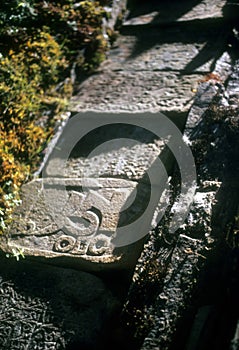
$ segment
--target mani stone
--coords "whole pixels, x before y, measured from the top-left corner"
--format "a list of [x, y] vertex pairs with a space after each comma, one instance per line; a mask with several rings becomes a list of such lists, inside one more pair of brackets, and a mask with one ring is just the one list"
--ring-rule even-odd
[[[138, 252], [134, 244], [127, 247], [115, 249], [111, 242], [112, 237], [116, 230], [120, 208], [128, 196], [136, 187], [136, 182], [119, 179], [101, 179], [97, 181], [97, 193], [93, 180], [87, 195], [81, 192], [83, 181], [79, 179], [68, 179], [51, 178], [47, 179], [35, 179], [22, 187], [22, 203], [14, 213], [14, 221], [6, 237], [2, 237], [0, 244], [2, 250], [8, 253], [18, 252], [31, 257], [42, 257], [50, 263], [92, 271], [108, 268], [126, 268], [136, 261], [135, 252]], [[96, 208], [97, 200], [100, 210]]]
[[[57, 153], [63, 144], [70, 148], [70, 141], [65, 140], [69, 130], [64, 129], [61, 135], [46, 162], [42, 177], [33, 180], [22, 187], [22, 203], [14, 212], [13, 221], [6, 235], [0, 238], [0, 247], [6, 254], [19, 254], [59, 266], [65, 266], [87, 271], [102, 271], [114, 269], [130, 270], [134, 267], [143, 247], [144, 240], [151, 228], [155, 218], [163, 213], [167, 199], [164, 192], [167, 188], [168, 175], [164, 167], [168, 168], [172, 167], [172, 156], [165, 149], [166, 139], [162, 140], [151, 135], [142, 128], [136, 127], [127, 130], [122, 126], [123, 130], [115, 126], [109, 130], [109, 139], [103, 141], [105, 130], [91, 135], [89, 145], [94, 150], [89, 154], [89, 150], [85, 149], [87, 142], [74, 148], [73, 152], [65, 162], [61, 159], [62, 153]], [[127, 139], [120, 138], [122, 132]], [[86, 119], [91, 116], [87, 114]]]

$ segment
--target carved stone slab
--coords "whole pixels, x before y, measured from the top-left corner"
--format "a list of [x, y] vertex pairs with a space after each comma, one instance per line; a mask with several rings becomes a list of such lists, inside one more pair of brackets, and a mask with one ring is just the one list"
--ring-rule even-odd
[[[145, 205], [150, 188], [146, 183], [140, 185], [140, 197], [137, 201], [137, 205], [134, 204], [136, 195], [135, 191], [138, 183], [134, 181], [115, 178], [86, 179], [66, 178], [35, 179], [22, 187], [22, 205], [18, 207], [14, 214], [14, 220], [7, 236], [2, 238], [0, 242], [0, 248], [7, 253], [11, 253], [15, 250], [22, 253], [26, 256], [39, 257], [49, 259], [53, 262], [66, 264], [88, 270], [96, 270], [109, 267], [118, 268], [126, 268], [134, 264], [140, 251], [138, 247], [142, 245], [142, 240], [128, 246], [120, 248], [116, 248], [113, 242], [116, 237], [117, 227], [126, 225], [145, 210]], [[146, 233], [148, 228], [145, 222]], [[87, 185], [87, 189], [83, 188]]]
[[[174, 163], [171, 148], [176, 152], [178, 148], [171, 135], [174, 131], [179, 139], [181, 135], [177, 127], [165, 117], [158, 114], [148, 115], [141, 114], [133, 117], [131, 126], [127, 122], [130, 116], [120, 114], [121, 125], [108, 123], [117, 118], [117, 114], [110, 115], [88, 112], [71, 118], [54, 145], [45, 161], [41, 177], [22, 186], [22, 203], [15, 211], [12, 224], [9, 228], [7, 236], [0, 239], [0, 249], [9, 254], [16, 252], [60, 265], [92, 271], [106, 270], [111, 268], [130, 269], [134, 267], [143, 247], [144, 240], [151, 228], [157, 224], [167, 207], [168, 195], [168, 172]], [[84, 132], [83, 138], [80, 133], [88, 122], [95, 128], [91, 133]], [[159, 134], [146, 129], [148, 124], [153, 125], [159, 125]], [[96, 128], [97, 123], [101, 123], [104, 127]], [[137, 126], [142, 121], [145, 128]], [[173, 131], [168, 129], [173, 125]]]
[[[46, 180], [40, 179], [35, 180], [23, 186], [22, 194], [23, 204], [16, 210], [15, 215], [14, 222], [5, 243], [1, 242], [1, 247], [6, 251], [11, 252], [12, 248], [21, 249], [25, 254], [35, 256], [56, 257], [61, 256], [74, 256], [97, 261], [112, 261], [110, 243], [109, 233], [113, 233], [117, 225], [117, 212], [127, 196], [135, 187], [136, 183], [124, 180], [106, 179], [101, 180], [96, 184], [101, 187], [95, 191], [94, 179], [91, 179], [91, 191], [86, 194], [82, 194], [82, 180], [72, 179], [59, 179], [51, 178]], [[92, 195], [94, 198], [94, 203], [98, 200], [100, 208], [92, 208]], [[68, 187], [67, 194], [67, 200], [65, 200], [66, 186]], [[112, 260], [117, 260], [121, 257], [116, 257]], [[110, 210], [112, 206], [115, 210]], [[81, 222], [75, 222], [81, 219]]]

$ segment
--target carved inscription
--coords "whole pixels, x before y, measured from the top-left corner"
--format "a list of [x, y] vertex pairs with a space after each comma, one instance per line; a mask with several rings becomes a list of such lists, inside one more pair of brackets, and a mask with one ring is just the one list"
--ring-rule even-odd
[[[23, 205], [16, 210], [14, 224], [10, 227], [8, 237], [0, 242], [1, 248], [7, 252], [11, 252], [13, 248], [17, 247], [23, 251], [25, 255], [44, 256], [48, 257], [67, 256], [87, 258], [96, 257], [113, 256], [113, 250], [112, 239], [116, 231], [119, 221], [120, 212], [130, 206], [134, 201], [137, 182], [126, 180], [110, 178], [98, 179], [89, 179], [88, 183], [85, 179], [72, 179], [48, 178], [44, 183], [42, 179], [34, 180], [23, 187]], [[128, 206], [124, 206], [127, 201]]]
[[111, 251], [110, 246], [111, 246], [110, 239], [104, 235], [101, 234], [97, 236], [90, 240], [86, 240], [78, 238], [78, 239], [75, 238], [71, 236], [62, 234], [56, 241], [53, 246], [53, 251], [55, 251], [61, 253], [69, 253], [79, 255], [85, 255], [85, 254], [97, 256], [112, 252]]

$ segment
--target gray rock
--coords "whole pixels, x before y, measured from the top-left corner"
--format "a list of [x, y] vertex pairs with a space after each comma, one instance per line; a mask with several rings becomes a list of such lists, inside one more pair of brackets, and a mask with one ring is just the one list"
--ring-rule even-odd
[[118, 72], [106, 72], [96, 78], [92, 76], [80, 86], [78, 93], [72, 99], [70, 110], [77, 112], [88, 110], [103, 111], [138, 112], [152, 111], [171, 112], [178, 112], [176, 111], [186, 112], [190, 107], [194, 94], [192, 90], [195, 85], [199, 77], [196, 75], [190, 75], [180, 76], [176, 73], [172, 72], [147, 72], [147, 74], [141, 71], [137, 72], [120, 71]]
[[236, 327], [234, 336], [232, 341], [231, 344], [230, 350], [237, 350], [239, 345], [239, 322], [238, 320]]
[[[173, 235], [169, 233], [167, 228], [170, 221], [170, 212], [181, 209], [176, 203], [172, 205], [168, 215], [156, 231], [151, 233], [150, 238], [144, 249], [136, 267], [130, 294], [125, 307], [124, 314], [129, 324], [134, 316], [137, 321], [132, 325], [132, 332], [139, 342], [144, 340], [141, 349], [168, 349], [175, 345], [172, 341], [178, 326], [178, 322], [182, 316], [185, 321], [185, 326], [181, 326], [181, 331], [187, 325], [192, 326], [184, 313], [186, 309], [190, 314], [190, 307], [195, 304], [192, 299], [195, 288], [199, 283], [206, 262], [218, 255], [221, 259], [224, 251], [228, 253], [228, 244], [232, 247], [232, 252], [238, 245], [235, 235], [237, 224], [234, 219], [238, 211], [238, 173], [239, 167], [237, 151], [238, 145], [238, 120], [237, 109], [222, 107], [220, 100], [225, 99], [224, 89], [219, 89], [218, 93], [207, 94], [212, 86], [205, 82], [198, 91], [194, 104], [189, 114], [186, 130], [195, 159], [197, 167], [198, 187], [188, 217], [185, 222]], [[220, 344], [220, 337], [216, 329], [211, 335], [207, 334], [213, 344]], [[195, 105], [205, 108], [195, 121], [194, 117]], [[204, 291], [210, 288], [216, 293], [224, 293], [215, 287], [204, 285]], [[185, 333], [174, 341], [181, 340], [180, 346], [185, 347]], [[195, 348], [195, 342], [190, 341], [196, 326], [192, 330], [189, 341], [191, 350]], [[224, 313], [220, 314], [220, 307], [214, 305], [222, 323]], [[230, 287], [232, 295], [238, 291], [237, 287]], [[209, 338], [200, 339], [206, 347]], [[233, 303], [227, 307], [235, 308], [235, 299]], [[229, 79], [228, 86], [233, 79], [234, 73]], [[234, 269], [229, 262], [229, 269]], [[138, 310], [136, 315], [134, 307]], [[209, 284], [207, 279], [205, 284]], [[200, 297], [204, 300], [204, 295]]]
[[230, 77], [230, 79], [227, 86], [226, 93], [228, 97], [228, 104], [232, 107], [237, 108], [239, 104], [239, 60], [237, 60], [234, 65], [233, 67], [233, 71]]
[[130, 18], [123, 24], [126, 26], [152, 24], [156, 25], [163, 24], [171, 24], [177, 22], [193, 21], [204, 20], [213, 18], [217, 19], [221, 19], [223, 16], [223, 8], [226, 4], [226, 0], [212, 0], [214, 1], [207, 0], [202, 1], [198, 1], [192, 2], [185, 1], [177, 2], [179, 1], [163, 2], [153, 2], [148, 4], [148, 6], [140, 4], [132, 10], [130, 14]]
[[17, 263], [11, 259], [1, 258], [0, 300], [1, 310], [0, 339], [0, 347], [5, 350], [34, 349], [50, 350], [75, 348], [80, 349], [95, 349], [100, 347], [102, 343], [102, 336], [105, 324], [109, 321], [111, 314], [117, 310], [119, 303], [108, 288], [104, 284], [101, 279], [89, 274], [68, 269], [64, 269], [42, 264], [37, 264], [21, 261]]
[[[79, 85], [69, 108], [71, 112], [101, 111], [126, 112], [163, 112], [175, 121], [180, 130], [184, 127], [186, 115], [192, 105], [186, 127], [186, 141], [194, 147], [198, 170], [198, 188], [188, 218], [174, 235], [168, 233], [169, 220], [175, 211], [182, 215], [182, 208], [177, 201], [179, 182], [176, 175], [171, 182], [174, 189], [166, 199], [170, 205], [164, 218], [156, 230], [150, 232], [150, 238], [142, 251], [144, 239], [114, 252], [107, 238], [114, 233], [119, 217], [117, 211], [127, 195], [140, 185], [141, 201], [128, 215], [140, 214], [148, 192], [148, 184], [144, 175], [158, 153], [171, 173], [173, 162], [165, 148], [165, 139], [163, 144], [149, 137], [140, 145], [131, 145], [125, 148], [118, 147], [110, 152], [105, 149], [88, 157], [89, 153], [103, 141], [104, 131], [99, 136], [95, 132], [90, 139], [91, 147], [83, 142], [73, 155], [69, 157], [65, 167], [65, 179], [57, 173], [49, 173], [45, 182], [47, 191], [54, 200], [49, 200], [47, 210], [42, 189], [42, 179], [37, 179], [23, 186], [23, 205], [18, 207], [14, 215], [16, 219], [7, 238], [1, 237], [1, 249], [19, 260], [25, 253], [27, 264], [1, 258], [0, 302], [1, 306], [0, 347], [5, 350], [32, 349], [95, 349], [106, 348], [110, 337], [112, 319], [116, 318], [128, 286], [129, 273], [122, 281], [118, 270], [127, 269], [131, 274], [141, 251], [123, 314], [134, 336], [138, 342], [136, 348], [149, 349], [168, 349], [179, 320], [188, 304], [204, 262], [222, 239], [222, 227], [227, 232], [229, 245], [238, 245], [237, 231], [228, 224], [238, 212], [238, 159], [235, 133], [228, 133], [232, 125], [225, 119], [221, 124], [205, 115], [211, 102], [219, 98], [219, 106], [229, 105], [236, 106], [237, 97], [237, 67], [234, 71], [234, 78], [228, 82], [229, 89], [224, 89], [223, 84], [231, 71], [230, 56], [225, 52], [229, 26], [224, 26], [222, 15], [225, 1], [205, 1], [194, 1], [195, 7], [187, 1], [155, 2], [157, 7], [145, 10], [138, 6], [125, 25], [106, 62], [99, 68], [98, 72]], [[99, 221], [99, 210], [91, 207], [90, 198], [82, 190], [82, 179], [91, 181], [91, 190], [104, 196], [113, 205], [99, 203], [99, 208], [107, 214]], [[116, 326], [113, 332], [123, 348], [129, 347], [128, 328]], [[42, 264], [38, 265], [35, 260], [74, 268], [74, 271]], [[114, 1], [112, 21], [118, 16], [118, 7], [126, 2]], [[141, 133], [137, 128], [130, 132], [123, 130], [129, 139]], [[53, 144], [42, 168], [46, 169], [55, 145]], [[95, 228], [101, 222], [104, 237], [95, 234]], [[65, 201], [63, 182], [68, 184], [69, 201]], [[102, 278], [76, 270], [81, 269], [97, 272]], [[111, 271], [105, 286], [103, 275], [105, 270]], [[79, 224], [83, 229], [84, 235], [79, 235]], [[206, 75], [212, 72], [218, 75], [213, 78]], [[51, 206], [59, 210], [53, 216]], [[75, 221], [75, 213], [84, 220]], [[173, 26], [156, 26], [168, 22]], [[117, 346], [115, 342], [107, 347], [111, 349]], [[123, 136], [114, 132], [110, 136], [119, 137]], [[94, 184], [96, 178], [101, 187]], [[79, 208], [80, 199], [84, 204]]]
[[[11, 254], [14, 250], [21, 252], [26, 256], [39, 257], [50, 263], [91, 271], [105, 271], [109, 269], [130, 269], [135, 265], [142, 246], [142, 240], [132, 245], [117, 249], [111, 243], [117, 229], [120, 210], [131, 192], [136, 188], [137, 182], [114, 179], [99, 179], [96, 183], [88, 178], [88, 195], [81, 192], [82, 180], [77, 179], [61, 179], [51, 178], [46, 180], [38, 179], [23, 186], [22, 193], [23, 204], [14, 212], [14, 221], [9, 229], [9, 233], [1, 238], [0, 246], [3, 251]], [[133, 210], [131, 216], [144, 205], [143, 201], [149, 190], [146, 185], [144, 191], [141, 186], [141, 194], [146, 193], [142, 197], [137, 209]], [[64, 185], [75, 189], [66, 191]], [[128, 214], [124, 218], [125, 222], [129, 220]], [[100, 208], [95, 211], [92, 206]], [[101, 216], [97, 215], [100, 210]]]
[[230, 57], [227, 52], [225, 53], [217, 60], [214, 71], [207, 77], [209, 78], [199, 84], [197, 88], [197, 92], [192, 106], [189, 112], [185, 128], [185, 135], [189, 135], [193, 133], [193, 129], [203, 120], [203, 115], [205, 112], [213, 102], [217, 95], [220, 97], [217, 103], [222, 104], [228, 106], [228, 102], [227, 93], [225, 90], [223, 83], [230, 76], [231, 78], [232, 68], [232, 62]]
[[[228, 57], [223, 56], [228, 31], [218, 24], [214, 26], [206, 27], [202, 25], [196, 26], [188, 25], [183, 27], [177, 26], [166, 28], [140, 28], [135, 31], [126, 31], [119, 37], [109, 55], [108, 59], [102, 64], [97, 73], [76, 87], [76, 94], [72, 99], [69, 108], [73, 113], [90, 110], [101, 111], [120, 111], [124, 112], [159, 111], [167, 114], [186, 113], [191, 106], [198, 86], [206, 74], [215, 70], [223, 82], [229, 74], [230, 63]], [[220, 67], [218, 61], [222, 62]]]
[[[7, 236], [3, 236], [0, 241], [0, 247], [5, 253], [10, 253], [14, 250], [23, 251], [25, 255], [45, 259], [50, 263], [60, 264], [89, 271], [105, 271], [111, 269], [133, 269], [141, 251], [144, 239], [148, 232], [155, 215], [160, 215], [168, 198], [159, 199], [167, 185], [167, 174], [158, 159], [159, 155], [168, 171], [172, 168], [173, 161], [170, 153], [165, 144], [169, 141], [167, 128], [162, 119], [161, 131], [165, 133], [165, 140], [157, 138], [142, 128], [135, 126], [129, 130], [116, 128], [113, 134], [109, 134], [110, 140], [104, 143], [105, 128], [102, 134], [95, 135], [94, 141], [101, 144], [92, 154], [78, 146], [65, 164], [59, 157], [63, 155], [61, 145], [66, 142], [66, 135], [69, 135], [69, 129], [64, 130], [46, 163], [43, 179], [35, 179], [22, 187], [22, 203], [16, 210], [14, 214], [13, 223], [9, 228]], [[91, 118], [101, 118], [102, 114], [86, 114], [87, 122]], [[150, 115], [139, 115], [143, 121], [147, 118], [152, 122]], [[118, 137], [127, 135], [133, 137], [136, 141]], [[161, 115], [155, 114], [151, 116], [158, 122]], [[69, 141], [66, 147], [71, 147]]]
[[104, 7], [108, 14], [108, 18], [109, 17], [104, 25], [105, 25], [105, 31], [108, 27], [109, 28], [112, 30], [114, 30], [116, 25], [118, 21], [122, 21], [124, 14], [126, 10], [126, 0], [112, 0], [110, 6], [106, 6]]

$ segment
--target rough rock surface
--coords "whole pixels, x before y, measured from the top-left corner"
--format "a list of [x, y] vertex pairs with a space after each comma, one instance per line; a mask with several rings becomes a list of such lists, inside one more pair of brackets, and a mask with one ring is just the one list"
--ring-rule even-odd
[[[70, 111], [75, 113], [89, 111], [162, 112], [174, 119], [180, 127], [184, 127], [186, 115], [191, 107], [186, 127], [185, 140], [191, 144], [195, 153], [199, 182], [193, 205], [185, 223], [176, 234], [170, 235], [167, 230], [171, 211], [180, 211], [176, 204], [171, 203], [168, 213], [155, 231], [151, 232], [137, 265], [122, 317], [124, 325], [118, 323], [118, 316], [129, 282], [129, 277], [122, 279], [116, 270], [106, 278], [101, 273], [99, 278], [82, 272], [39, 264], [32, 260], [25, 264], [1, 257], [0, 295], [1, 307], [0, 346], [3, 350], [18, 349], [40, 350], [59, 349], [73, 350], [129, 348], [134, 349], [178, 349], [196, 350], [223, 349], [222, 335], [225, 330], [227, 339], [232, 339], [232, 328], [235, 335], [231, 343], [233, 350], [238, 342], [237, 329], [238, 310], [236, 301], [238, 297], [238, 196], [238, 119], [234, 116], [238, 98], [238, 62], [234, 65], [235, 57], [232, 53], [227, 40], [233, 26], [229, 21], [225, 1], [200, 1], [151, 1], [140, 6], [129, 17], [107, 60], [94, 75], [79, 84], [76, 95], [72, 100]], [[140, 147], [131, 146], [123, 150], [119, 148], [110, 154], [96, 154], [90, 159], [83, 154], [73, 153], [66, 166], [67, 176], [75, 185], [82, 168], [95, 167], [93, 171], [87, 171], [89, 176], [122, 177], [125, 184], [134, 184], [141, 180], [144, 172], [161, 146], [154, 140], [148, 140]], [[57, 233], [51, 228], [52, 235], [47, 242], [67, 256], [67, 249], [76, 247], [76, 241], [68, 238], [59, 242], [50, 241]], [[41, 229], [48, 231], [43, 221], [36, 219], [40, 229], [34, 240], [34, 244], [42, 243]], [[177, 172], [172, 178], [173, 193], [177, 199], [179, 184]], [[137, 159], [138, 170], [132, 169], [131, 159], [142, 151], [147, 155]], [[13, 247], [11, 254], [18, 259], [24, 254], [21, 248]], [[212, 100], [219, 106], [233, 109], [209, 111]], [[126, 163], [115, 160], [122, 152], [128, 154]], [[213, 330], [211, 337], [201, 331], [202, 325]], [[24, 188], [33, 187], [35, 192], [41, 180], [37, 180]], [[55, 264], [71, 265], [68, 259], [61, 261], [56, 258]], [[217, 250], [222, 258], [220, 262], [210, 254]], [[203, 270], [204, 261], [212, 262], [212, 268]], [[219, 244], [226, 237], [232, 249]], [[37, 195], [31, 192], [32, 199], [37, 200], [41, 194], [37, 190]], [[17, 232], [17, 238], [23, 243], [26, 238]], [[23, 225], [22, 230], [27, 237], [28, 227]], [[30, 231], [35, 227], [30, 221]], [[211, 322], [217, 320], [215, 329]], [[196, 294], [196, 301], [189, 303]], [[209, 288], [210, 294], [203, 295]], [[34, 218], [40, 218], [37, 212]]]
[[116, 22], [120, 21], [120, 23], [122, 19], [126, 10], [127, 1], [125, 0], [114, 0], [110, 1], [110, 6], [105, 6], [105, 10], [107, 11], [109, 19], [108, 17], [107, 22], [102, 24], [105, 25], [106, 28], [111, 28], [109, 29], [114, 30], [118, 23]]
[[[93, 137], [95, 142], [88, 141], [92, 149], [99, 143], [98, 151], [91, 154], [85, 143], [82, 148], [78, 143], [73, 150], [73, 154], [66, 163], [65, 171], [61, 174], [61, 170], [65, 167], [58, 156], [57, 150], [66, 139], [67, 132], [63, 132], [46, 166], [45, 176], [41, 179], [37, 179], [23, 186], [22, 193], [23, 203], [15, 210], [13, 223], [10, 227], [6, 239], [2, 238], [0, 244], [3, 251], [11, 253], [13, 249], [23, 250], [26, 256], [36, 256], [48, 259], [52, 263], [63, 264], [90, 271], [97, 271], [111, 269], [128, 269], [133, 268], [142, 249], [143, 240], [151, 226], [152, 213], [141, 219], [141, 214], [146, 210], [150, 197], [151, 203], [153, 197], [150, 193], [159, 194], [159, 198], [167, 180], [167, 175], [162, 172], [162, 166], [158, 159], [159, 156], [169, 172], [172, 167], [172, 157], [165, 145], [166, 141], [160, 140], [142, 128], [134, 126], [130, 128], [111, 128], [108, 133], [110, 141], [104, 139], [107, 130], [103, 129], [102, 133], [98, 132]], [[162, 199], [160, 205], [155, 202], [155, 212], [159, 213], [164, 204]], [[160, 115], [155, 114], [151, 117], [160, 123]], [[94, 114], [93, 120], [101, 118], [101, 114]], [[167, 137], [169, 132], [162, 126], [161, 131], [165, 130]], [[86, 120], [90, 119], [92, 115], [87, 113]], [[126, 227], [124, 236], [121, 234], [125, 225]], [[149, 117], [143, 115], [141, 119]], [[126, 115], [127, 120], [131, 115]], [[157, 176], [160, 171], [162, 176]]]
[[77, 94], [73, 97], [70, 109], [75, 112], [87, 110], [110, 111], [159, 111], [165, 113], [182, 113], [187, 112], [192, 104], [197, 86], [206, 74], [213, 71], [217, 60], [225, 50], [227, 31], [217, 23], [206, 27], [202, 24], [193, 26], [186, 23], [184, 27], [157, 28], [143, 28], [132, 31], [126, 31], [119, 37], [110, 53], [108, 60], [103, 64], [97, 74], [88, 79], [77, 88]]
[[[226, 0], [206, 0], [200, 1], [196, 0], [192, 1], [185, 1], [179, 2], [174, 0], [169, 2], [165, 1], [157, 2], [159, 1], [154, 1], [148, 2], [146, 6], [143, 2], [139, 1], [138, 5], [132, 8], [129, 19], [125, 21], [124, 25], [134, 25], [157, 24], [167, 24], [171, 23], [188, 21], [212, 19], [221, 19], [223, 16], [223, 8], [226, 3]], [[129, 1], [130, 3], [134, 1]]]
[[[88, 194], [82, 194], [82, 181], [71, 179], [61, 179], [51, 178], [45, 181], [41, 179], [35, 180], [24, 186], [22, 192], [22, 205], [15, 211], [13, 224], [10, 228], [9, 233], [6, 237], [1, 239], [1, 249], [6, 253], [11, 253], [14, 249], [22, 252], [27, 257], [40, 257], [54, 264], [72, 267], [89, 271], [105, 271], [109, 269], [126, 269], [134, 266], [142, 248], [142, 242], [122, 249], [118, 248], [116, 252], [111, 242], [117, 229], [120, 210], [131, 193], [136, 187], [136, 182], [114, 179], [99, 179], [96, 184], [90, 179], [85, 179], [88, 183]], [[149, 189], [146, 185], [140, 188], [142, 197], [135, 208], [131, 209], [130, 213], [126, 213], [121, 221], [123, 226], [135, 212], [142, 212], [145, 206], [143, 200], [147, 200]], [[65, 185], [67, 189], [67, 202], [65, 202]], [[97, 211], [101, 210], [101, 216]], [[79, 222], [80, 217], [82, 222]]]
[[101, 344], [104, 324], [109, 321], [112, 313], [118, 306], [118, 302], [100, 278], [87, 273], [43, 265], [28, 263], [20, 261], [16, 264], [13, 260], [1, 258], [0, 299], [1, 311], [0, 334], [0, 348], [6, 350], [36, 349], [53, 350], [69, 348], [75, 349], [74, 344], [77, 344], [77, 349], [93, 349]]
[[[237, 69], [237, 63], [225, 89], [219, 83], [217, 93], [208, 94], [210, 83], [206, 82], [201, 85], [189, 115], [186, 130], [191, 147], [193, 151], [197, 167], [198, 186], [189, 215], [184, 224], [173, 236], [167, 230], [167, 220], [161, 224], [156, 232], [152, 232], [149, 241], [145, 246], [136, 268], [128, 300], [125, 307], [124, 316], [130, 322], [133, 318], [137, 318], [136, 327], [133, 321], [132, 331], [138, 342], [136, 349], [143, 340], [142, 349], [208, 349], [212, 348], [229, 349], [229, 343], [231, 335], [231, 329], [236, 328], [236, 323], [239, 316], [239, 309], [236, 295], [239, 290], [239, 279], [235, 277], [239, 270], [238, 239], [237, 221], [239, 190], [238, 173], [239, 167], [237, 150], [238, 146], [238, 101], [235, 107], [235, 100], [230, 99], [230, 86], [234, 86], [234, 79]], [[200, 117], [195, 121], [195, 107], [201, 110]], [[170, 211], [181, 210], [173, 205]], [[151, 297], [147, 297], [149, 289], [153, 290]], [[139, 311], [137, 315], [134, 309], [135, 305]], [[206, 326], [210, 331], [204, 331]]]

